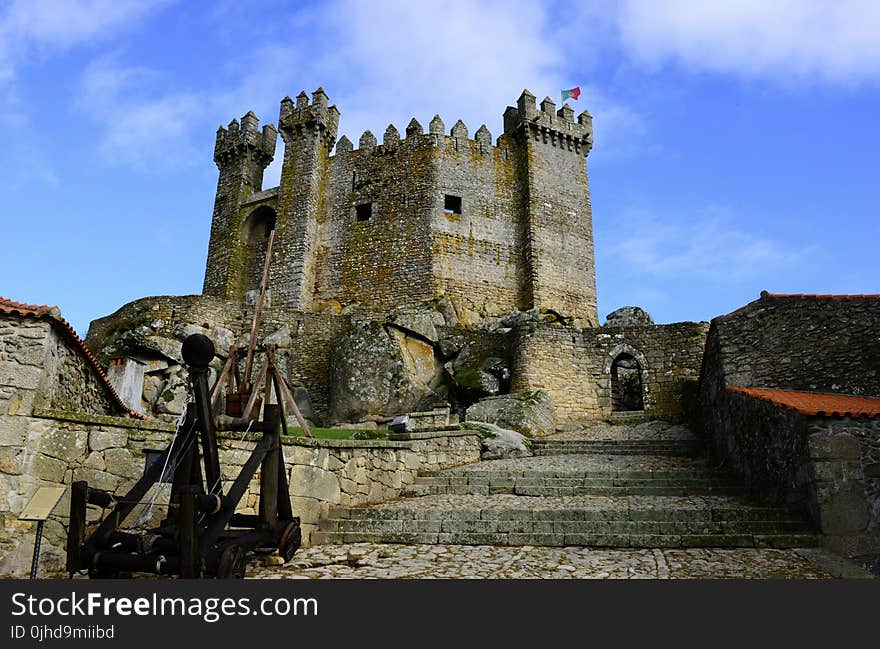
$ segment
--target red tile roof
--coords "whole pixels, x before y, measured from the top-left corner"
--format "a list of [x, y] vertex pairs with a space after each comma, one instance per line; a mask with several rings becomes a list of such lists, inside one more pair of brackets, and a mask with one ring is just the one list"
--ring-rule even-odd
[[28, 304], [14, 301], [0, 296], [0, 313], [47, 320], [71, 342], [85, 357], [88, 363], [92, 366], [118, 406], [126, 413], [135, 418], [144, 420], [148, 418], [129, 407], [121, 398], [113, 387], [100, 364], [70, 324], [61, 317], [60, 309], [56, 306]]
[[851, 417], [880, 417], [880, 398], [838, 394], [760, 388], [738, 387], [728, 387], [729, 391], [768, 401], [776, 405], [793, 409], [806, 416]]

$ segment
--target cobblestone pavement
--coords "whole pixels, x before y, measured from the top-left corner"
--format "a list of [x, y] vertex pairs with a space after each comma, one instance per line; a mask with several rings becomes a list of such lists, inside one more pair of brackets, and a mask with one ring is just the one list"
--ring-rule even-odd
[[867, 576], [851, 566], [844, 566], [842, 575], [834, 558], [820, 550], [734, 549], [595, 549], [579, 547], [554, 548], [529, 546], [513, 547], [447, 545], [408, 545], [358, 543], [301, 549], [286, 566], [265, 567], [255, 560], [249, 566], [247, 577], [261, 579], [326, 579], [330, 578], [361, 579], [437, 578], [512, 579], [546, 578], [563, 579], [648, 579], [733, 578], [827, 579], [837, 577]]
[[651, 421], [636, 425], [616, 425], [605, 422], [594, 423], [571, 430], [556, 433], [539, 438], [543, 440], [573, 440], [596, 441], [694, 440], [694, 434], [684, 425], [673, 425], [660, 421]]

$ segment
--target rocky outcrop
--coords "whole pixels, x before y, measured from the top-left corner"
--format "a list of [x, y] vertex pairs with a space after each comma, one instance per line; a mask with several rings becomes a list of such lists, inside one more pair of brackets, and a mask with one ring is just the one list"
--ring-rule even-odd
[[492, 423], [503, 428], [509, 428], [529, 437], [538, 437], [555, 433], [556, 411], [552, 398], [543, 390], [528, 392], [522, 392], [486, 398], [468, 408], [466, 412], [466, 420]]
[[331, 353], [330, 364], [330, 423], [361, 421], [367, 415], [391, 416], [416, 410], [428, 409], [439, 401], [445, 402], [446, 393], [442, 367], [434, 352], [434, 346], [419, 335], [413, 335], [397, 327], [384, 325], [378, 322], [368, 322], [357, 325], [337, 341]]
[[533, 456], [530, 447], [530, 440], [525, 436], [512, 430], [502, 428], [491, 423], [475, 421], [463, 423], [462, 429], [469, 430], [474, 430], [480, 434], [481, 440], [481, 460], [489, 460]]
[[626, 306], [618, 309], [610, 313], [606, 316], [606, 321], [604, 326], [615, 327], [638, 327], [653, 326], [654, 322], [651, 316], [645, 311], [639, 307], [633, 306]]

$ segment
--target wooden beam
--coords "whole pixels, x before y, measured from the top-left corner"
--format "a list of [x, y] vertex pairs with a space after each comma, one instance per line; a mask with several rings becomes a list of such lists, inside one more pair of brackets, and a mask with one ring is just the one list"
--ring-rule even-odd
[[290, 405], [296, 419], [304, 433], [308, 437], [313, 437], [309, 427], [298, 408], [294, 398], [280, 373], [277, 368], [273, 366], [273, 369], [275, 373], [276, 384], [284, 394]]
[[258, 377], [253, 386], [250, 396], [244, 409], [242, 412], [242, 417], [246, 419], [251, 419], [250, 414], [253, 408], [260, 390], [261, 385], [264, 381], [266, 377], [268, 366], [268, 362], [264, 360], [259, 373]]
[[246, 385], [249, 380], [252, 364], [254, 351], [256, 344], [256, 339], [263, 303], [270, 265], [275, 233], [274, 227], [270, 232], [265, 257], [263, 272], [261, 280], [260, 289], [252, 321], [252, 325], [246, 360], [244, 381]]
[[230, 350], [226, 361], [212, 389], [210, 397], [212, 408], [216, 407], [221, 388], [227, 379], [234, 363], [236, 354], [234, 346]]

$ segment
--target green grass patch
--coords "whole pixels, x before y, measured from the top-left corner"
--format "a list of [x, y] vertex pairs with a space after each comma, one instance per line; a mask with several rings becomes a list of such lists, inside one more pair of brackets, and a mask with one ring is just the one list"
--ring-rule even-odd
[[[319, 439], [387, 439], [389, 431], [384, 429], [372, 430], [339, 429], [329, 428], [311, 427], [310, 431], [313, 437]], [[302, 437], [305, 435], [300, 427], [288, 427], [288, 435], [292, 437]]]

